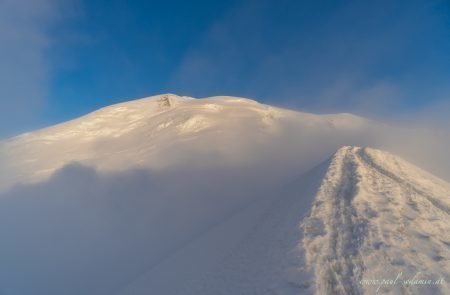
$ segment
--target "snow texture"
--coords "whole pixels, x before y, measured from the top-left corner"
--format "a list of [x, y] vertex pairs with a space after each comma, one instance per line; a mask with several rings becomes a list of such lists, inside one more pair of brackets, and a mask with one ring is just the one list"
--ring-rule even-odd
[[[307, 265], [314, 270], [317, 294], [370, 294], [375, 288], [359, 283], [364, 279], [395, 279], [398, 274], [411, 278], [418, 273], [421, 279], [443, 279], [450, 282], [450, 252], [448, 236], [450, 229], [450, 185], [443, 181], [387, 153], [368, 148], [344, 147], [336, 153], [316, 197], [310, 214], [303, 224], [305, 231], [305, 238], [303, 244], [306, 250]], [[450, 290], [448, 285], [417, 286], [400, 284], [393, 286], [382, 286], [378, 293], [413, 294], [448, 294]]]
[[[400, 150], [411, 157], [399, 144], [409, 145], [409, 133], [350, 114], [318, 115], [272, 107], [245, 98], [219, 97], [196, 99], [167, 94], [107, 107], [72, 121], [26, 134], [0, 142], [0, 284], [0, 295], [148, 295], [206, 295], [387, 294], [450, 294], [450, 184], [389, 152], [363, 146], [383, 147], [390, 151]], [[434, 284], [401, 283], [411, 278], [442, 282]], [[395, 284], [379, 283], [397, 279]]]

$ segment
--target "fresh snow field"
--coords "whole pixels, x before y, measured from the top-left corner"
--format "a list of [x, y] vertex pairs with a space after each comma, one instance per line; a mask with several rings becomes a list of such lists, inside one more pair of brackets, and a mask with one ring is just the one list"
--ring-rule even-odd
[[[68, 122], [0, 141], [0, 295], [112, 295], [185, 295], [229, 294], [234, 295], [356, 294], [450, 294], [450, 183], [418, 167], [446, 176], [447, 162], [438, 136], [428, 131], [403, 129], [349, 114], [319, 115], [273, 107], [246, 98], [220, 97], [197, 99], [167, 94], [114, 105]], [[421, 144], [418, 139], [428, 138]], [[434, 165], [441, 158], [441, 165]]]

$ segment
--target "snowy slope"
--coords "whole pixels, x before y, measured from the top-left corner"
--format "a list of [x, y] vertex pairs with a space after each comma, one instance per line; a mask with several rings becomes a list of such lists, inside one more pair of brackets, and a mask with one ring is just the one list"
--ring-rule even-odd
[[[450, 290], [447, 283], [418, 285], [401, 283], [414, 277], [418, 280], [450, 281], [450, 236], [445, 233], [450, 233], [450, 184], [388, 153], [368, 148], [342, 147], [332, 158], [278, 192], [279, 196], [268, 202], [254, 205], [252, 209], [233, 218], [177, 253], [126, 287], [122, 294], [147, 294], [151, 290], [159, 294], [319, 294], [429, 294], [448, 294]], [[365, 283], [374, 280], [396, 280], [397, 284]]]
[[196, 99], [167, 94], [110, 106], [72, 121], [5, 140], [0, 143], [0, 294], [5, 295], [112, 295], [163, 294], [167, 295], [252, 294], [288, 295], [301, 294], [372, 294], [376, 292], [390, 294], [450, 294], [448, 284], [424, 285], [380, 285], [376, 280], [414, 277], [450, 280], [450, 184], [389, 153], [374, 149], [347, 146], [383, 146], [392, 139], [409, 146], [408, 137], [388, 126], [348, 114], [318, 115], [272, 107], [245, 98], [223, 97]]
[[123, 295], [141, 295], [148, 294], [149, 290], [158, 294], [184, 295], [229, 294], [241, 295], [256, 294], [313, 294], [313, 274], [306, 266], [304, 250], [301, 244], [303, 234], [300, 224], [310, 209], [316, 192], [327, 169], [328, 161], [286, 185], [271, 192], [269, 197], [254, 203], [226, 220], [161, 263], [129, 284], [118, 294]]
[[[361, 284], [361, 280], [394, 279], [401, 273], [403, 280], [413, 278], [417, 273], [417, 279], [430, 279], [434, 281], [443, 278], [446, 282], [450, 282], [450, 202], [450, 184], [390, 154], [369, 148], [343, 147], [334, 157], [317, 195], [309, 217], [304, 221], [305, 237], [302, 243], [306, 250], [307, 265], [314, 270], [317, 294], [371, 294], [375, 288], [371, 285]], [[446, 284], [419, 286], [421, 285], [381, 285], [380, 293], [411, 294], [450, 294], [450, 286]]]
[[[77, 162], [92, 166], [101, 171], [122, 171], [134, 168], [148, 168], [154, 170], [177, 168], [184, 164], [192, 167], [218, 165], [246, 165], [250, 163], [260, 163], [262, 159], [270, 159], [287, 165], [294, 160], [310, 162], [306, 165], [311, 167], [345, 142], [346, 138], [368, 131], [362, 127], [369, 125], [367, 120], [350, 114], [317, 115], [283, 109], [261, 104], [249, 99], [232, 97], [215, 97], [203, 99], [195, 99], [166, 94], [113, 105], [99, 110], [75, 120], [26, 134], [0, 142], [0, 162], [3, 168], [0, 172], [0, 188], [12, 183], [45, 180], [56, 170], [72, 162]], [[305, 159], [288, 156], [294, 153], [298, 155], [298, 150], [319, 151]], [[317, 148], [315, 143], [322, 143], [323, 148]], [[281, 152], [274, 155], [274, 150]]]

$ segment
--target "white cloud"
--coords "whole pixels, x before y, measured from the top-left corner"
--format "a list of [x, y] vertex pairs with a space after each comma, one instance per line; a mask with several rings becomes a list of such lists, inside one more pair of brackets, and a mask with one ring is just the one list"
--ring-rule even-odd
[[48, 95], [51, 76], [51, 66], [48, 56], [48, 51], [52, 45], [52, 38], [49, 31], [52, 27], [61, 20], [60, 11], [63, 1], [58, 2], [54, 0], [2, 0], [0, 4], [0, 104], [1, 111], [0, 120], [0, 136], [10, 133], [12, 127], [22, 129], [33, 121], [33, 116], [42, 110]]

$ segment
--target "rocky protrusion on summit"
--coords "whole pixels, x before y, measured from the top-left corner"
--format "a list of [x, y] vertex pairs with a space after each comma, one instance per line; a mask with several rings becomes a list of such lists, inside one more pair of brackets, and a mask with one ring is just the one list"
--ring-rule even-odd
[[187, 97], [182, 97], [172, 94], [165, 94], [163, 95], [162, 95], [157, 98], [158, 106], [158, 107], [163, 109], [165, 108], [169, 108], [173, 107], [177, 105], [184, 100], [190, 99]]

